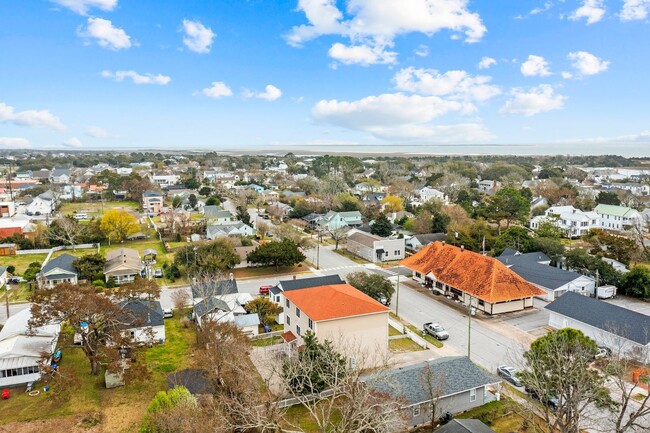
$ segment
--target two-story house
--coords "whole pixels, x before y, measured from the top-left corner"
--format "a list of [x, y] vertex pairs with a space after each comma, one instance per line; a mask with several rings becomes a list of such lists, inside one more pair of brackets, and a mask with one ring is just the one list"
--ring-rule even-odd
[[143, 193], [142, 204], [143, 202], [143, 212], [149, 213], [156, 214], [160, 212], [162, 208], [164, 203], [162, 194], [154, 190], [150, 190]]
[[601, 228], [600, 223], [600, 216], [595, 212], [585, 212], [570, 206], [552, 206], [545, 211], [544, 215], [535, 216], [530, 221], [530, 229], [538, 229], [543, 222], [549, 222], [563, 230], [566, 236], [571, 238], [575, 237], [579, 237], [585, 234], [592, 229]]
[[600, 228], [607, 230], [625, 230], [641, 224], [641, 213], [634, 209], [628, 207], [604, 204], [598, 204], [594, 210], [600, 216]]
[[349, 252], [366, 260], [372, 262], [383, 262], [387, 261], [400, 260], [405, 257], [405, 238], [390, 239], [367, 233], [360, 231], [354, 230], [348, 235], [346, 248]]

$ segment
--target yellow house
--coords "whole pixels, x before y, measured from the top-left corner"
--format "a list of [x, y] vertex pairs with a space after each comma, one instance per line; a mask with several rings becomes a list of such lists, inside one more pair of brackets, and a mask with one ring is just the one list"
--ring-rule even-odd
[[302, 335], [308, 331], [312, 331], [320, 341], [329, 340], [338, 351], [349, 357], [351, 364], [360, 362], [368, 366], [382, 361], [388, 353], [388, 322], [389, 308], [381, 304], [348, 284], [334, 284], [287, 291], [283, 292], [284, 302], [283, 306], [285, 319], [283, 338], [294, 347], [302, 344]]

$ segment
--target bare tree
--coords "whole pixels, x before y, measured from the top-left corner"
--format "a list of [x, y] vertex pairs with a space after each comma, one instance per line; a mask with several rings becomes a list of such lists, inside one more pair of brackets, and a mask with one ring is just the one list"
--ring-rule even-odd
[[180, 288], [173, 291], [171, 295], [171, 299], [175, 309], [180, 311], [187, 306], [190, 302], [190, 294], [186, 288]]
[[349, 230], [349, 227], [345, 226], [341, 227], [339, 227], [328, 231], [331, 237], [335, 242], [335, 250], [338, 250], [339, 243], [347, 239], [347, 234]]
[[71, 217], [61, 215], [53, 221], [52, 225], [47, 229], [46, 236], [50, 241], [60, 242], [72, 246], [74, 250], [79, 239], [81, 239], [83, 232], [78, 223]]
[[439, 419], [450, 404], [440, 400], [445, 395], [446, 385], [446, 381], [445, 377], [437, 373], [427, 361], [420, 373], [420, 382], [430, 402], [429, 407], [424, 411], [429, 414], [431, 430], [434, 431], [437, 427], [439, 423]]

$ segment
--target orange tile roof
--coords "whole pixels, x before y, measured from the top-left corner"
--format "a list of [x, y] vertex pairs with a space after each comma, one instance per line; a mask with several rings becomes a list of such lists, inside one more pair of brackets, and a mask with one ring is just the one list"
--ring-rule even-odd
[[425, 275], [431, 272], [437, 280], [487, 302], [491, 303], [518, 299], [547, 294], [542, 290], [525, 280], [496, 259], [437, 241], [422, 249], [417, 253], [401, 261], [400, 264], [410, 269], [421, 273]]
[[284, 296], [294, 304], [305, 314], [314, 321], [321, 321], [389, 311], [390, 309], [348, 284], [335, 284], [288, 291], [283, 292]]

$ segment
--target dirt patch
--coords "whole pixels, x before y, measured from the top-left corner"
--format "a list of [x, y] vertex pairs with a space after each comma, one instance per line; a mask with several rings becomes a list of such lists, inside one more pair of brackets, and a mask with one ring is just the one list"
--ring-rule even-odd
[[33, 421], [27, 422], [14, 422], [0, 426], [0, 433], [40, 433], [49, 431], [54, 432], [79, 433], [103, 433], [102, 425], [95, 423], [98, 419], [98, 414], [79, 415], [72, 417]]

